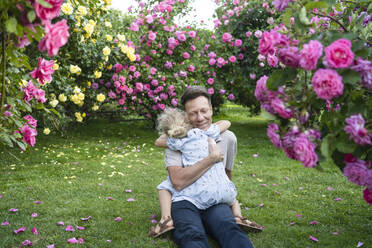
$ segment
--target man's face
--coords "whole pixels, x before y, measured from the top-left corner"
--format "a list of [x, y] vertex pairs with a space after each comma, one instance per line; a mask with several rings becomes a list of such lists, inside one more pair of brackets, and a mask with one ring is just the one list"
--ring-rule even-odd
[[209, 103], [207, 98], [203, 96], [200, 96], [192, 100], [187, 101], [185, 105], [185, 110], [188, 118], [191, 124], [194, 128], [198, 128], [203, 130], [207, 130], [210, 126], [212, 123], [212, 116], [213, 114], [212, 107]]

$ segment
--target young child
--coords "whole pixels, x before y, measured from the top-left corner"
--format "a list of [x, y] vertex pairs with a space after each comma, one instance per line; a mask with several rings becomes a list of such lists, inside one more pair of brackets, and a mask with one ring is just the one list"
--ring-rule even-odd
[[[220, 121], [214, 124], [206, 131], [196, 128], [192, 128], [184, 112], [177, 109], [167, 109], [158, 117], [158, 129], [162, 135], [156, 140], [155, 145], [159, 147], [167, 147], [173, 150], [179, 150], [182, 154], [182, 162], [184, 166], [191, 166], [209, 155], [209, 148], [208, 137], [215, 141], [220, 140], [220, 133], [226, 131], [231, 125], [229, 121]], [[246, 230], [260, 230], [257, 224], [249, 221], [241, 215], [240, 205], [236, 199], [237, 192], [234, 184], [230, 181], [225, 172], [224, 164], [221, 162], [216, 163], [194, 183], [201, 184], [199, 188], [200, 192], [193, 191], [193, 204], [200, 209], [205, 209], [215, 204], [221, 203], [225, 203], [231, 206], [233, 214], [238, 224]], [[188, 187], [177, 192], [173, 187], [168, 175], [166, 180], [157, 186], [161, 211], [161, 218], [158, 224], [150, 229], [148, 235], [152, 237], [157, 237], [175, 228], [171, 217], [171, 209], [172, 197], [182, 197], [183, 194], [187, 195]], [[221, 179], [215, 187], [206, 189], [203, 185], [212, 175]]]

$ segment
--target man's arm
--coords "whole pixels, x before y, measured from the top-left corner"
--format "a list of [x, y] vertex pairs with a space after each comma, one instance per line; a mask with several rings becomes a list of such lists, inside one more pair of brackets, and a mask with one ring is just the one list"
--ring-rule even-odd
[[162, 134], [155, 142], [155, 146], [165, 148], [167, 148], [167, 143], [166, 145], [167, 140], [167, 136], [164, 134]]
[[222, 120], [218, 121], [214, 124], [218, 125], [219, 129], [220, 129], [220, 133], [222, 133], [226, 131], [231, 125], [231, 122], [226, 120]]
[[223, 161], [223, 154], [219, 148], [209, 139], [209, 150], [210, 152], [208, 156], [202, 160], [191, 166], [186, 167], [178, 166], [167, 166], [169, 176], [174, 188], [177, 190], [181, 190], [194, 182], [206, 172], [214, 163], [218, 162]]

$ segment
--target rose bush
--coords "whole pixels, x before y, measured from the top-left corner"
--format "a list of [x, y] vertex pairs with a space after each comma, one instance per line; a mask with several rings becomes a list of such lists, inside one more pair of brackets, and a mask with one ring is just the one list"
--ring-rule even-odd
[[[25, 0], [17, 1], [17, 4], [9, 0], [5, 0], [0, 3], [1, 14], [0, 18], [1, 26], [1, 84], [0, 129], [0, 147], [4, 148], [9, 147], [18, 147], [23, 151], [29, 146], [34, 146], [37, 134], [37, 120], [29, 114], [37, 109], [43, 109], [46, 114], [51, 114], [50, 110], [43, 105], [47, 100], [45, 93], [44, 85], [51, 82], [52, 78], [54, 62], [41, 58], [37, 59], [28, 57], [24, 52], [24, 48], [36, 41], [40, 51], [46, 51], [49, 56], [55, 56], [58, 52], [60, 48], [66, 44], [69, 36], [69, 28], [66, 24], [66, 20], [62, 19], [56, 22], [55, 18], [59, 16], [63, 0], [37, 0], [27, 1]], [[33, 62], [38, 64], [36, 69], [32, 70], [32, 66]]]
[[372, 96], [371, 29], [372, 25], [368, 12], [372, 7], [367, 1], [354, 2], [334, 1], [319, 1], [315, 2], [274, 0], [272, 4], [281, 14], [279, 21], [270, 30], [264, 31], [259, 42], [258, 51], [271, 68], [278, 68], [269, 76], [263, 76], [257, 81], [255, 95], [264, 111], [274, 122], [269, 124], [267, 134], [274, 145], [284, 150], [288, 157], [299, 161], [306, 167], [320, 167], [319, 163], [326, 158], [331, 159], [341, 169], [348, 180], [365, 188], [364, 197], [367, 203], [371, 204], [372, 174], [371, 162], [372, 158]]

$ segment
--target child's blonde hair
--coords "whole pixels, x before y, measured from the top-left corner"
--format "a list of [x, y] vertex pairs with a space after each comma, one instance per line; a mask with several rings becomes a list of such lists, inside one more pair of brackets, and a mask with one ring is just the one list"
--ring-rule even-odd
[[159, 115], [157, 121], [157, 130], [158, 130], [160, 134], [165, 134], [169, 137], [176, 138], [180, 138], [185, 137], [187, 133], [192, 127], [184, 111], [174, 108], [168, 108], [164, 110], [164, 112]]

